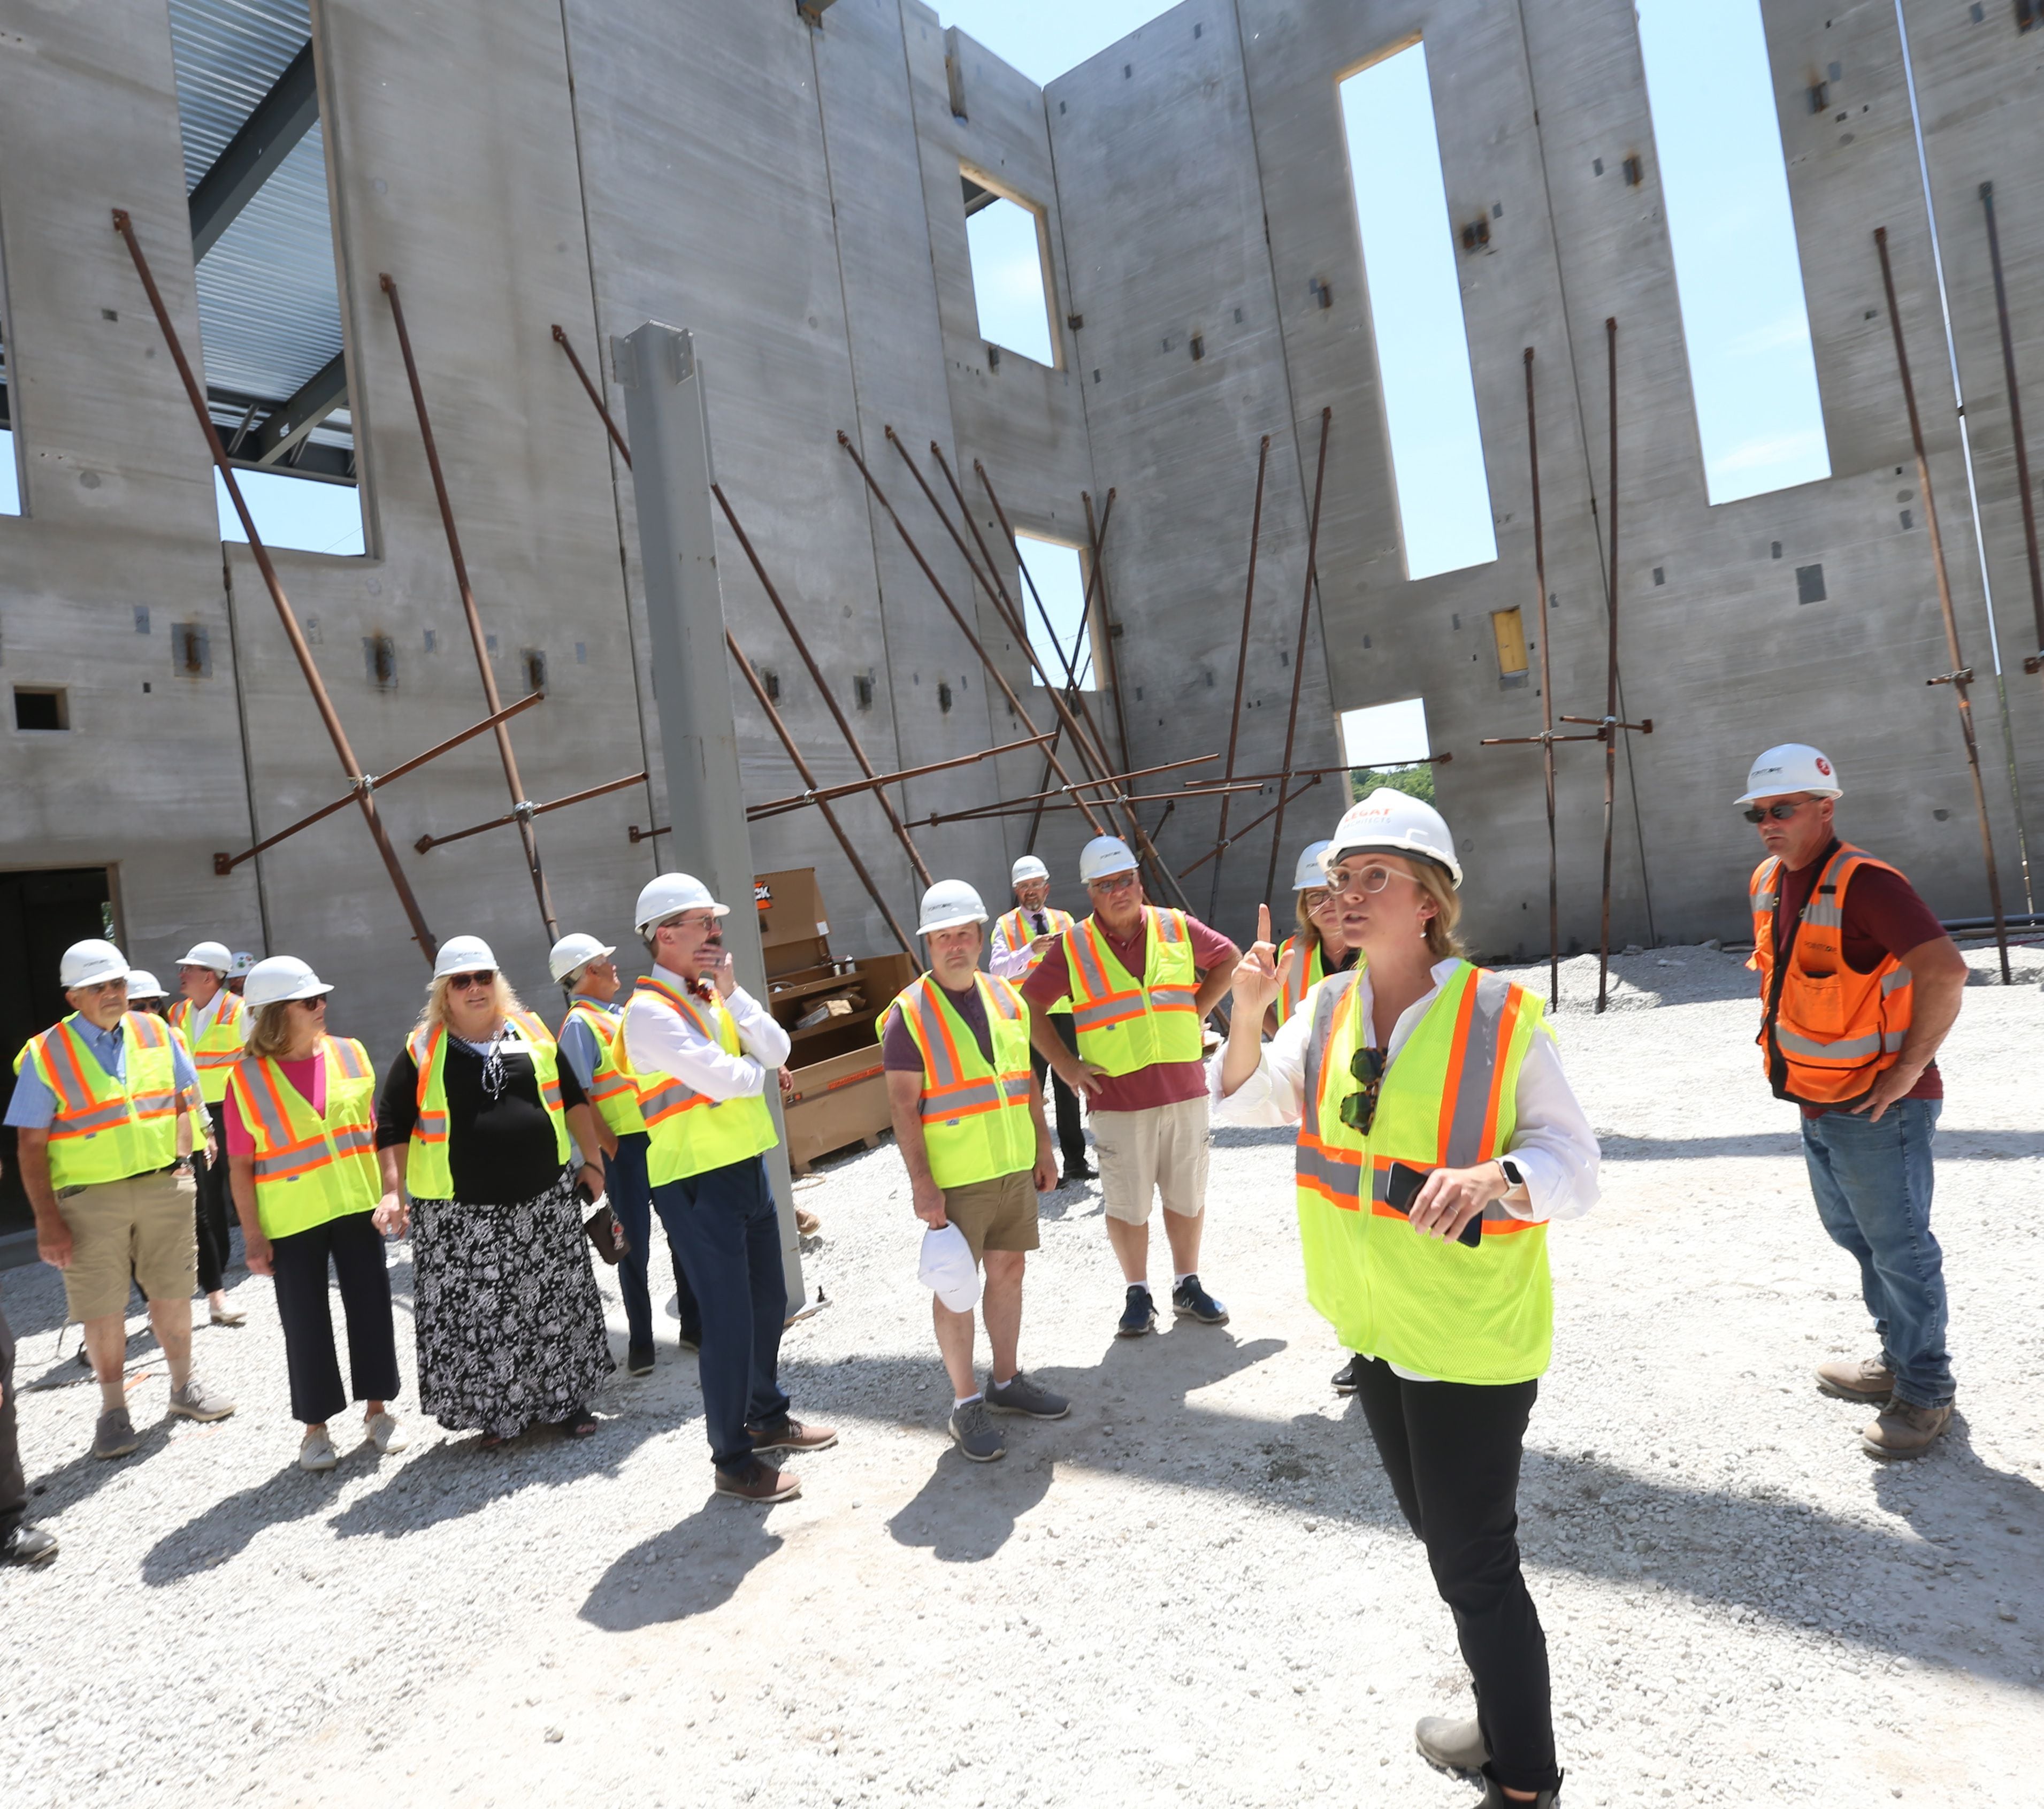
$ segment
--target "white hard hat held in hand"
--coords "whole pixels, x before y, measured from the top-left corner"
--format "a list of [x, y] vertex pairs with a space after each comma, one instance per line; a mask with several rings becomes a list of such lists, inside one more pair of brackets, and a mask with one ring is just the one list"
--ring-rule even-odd
[[224, 943], [212, 940], [203, 940], [196, 943], [178, 962], [179, 966], [196, 966], [207, 968], [224, 977], [229, 973], [233, 966], [234, 958]]
[[104, 939], [90, 939], [71, 945], [60, 958], [60, 977], [62, 986], [66, 989], [101, 984], [110, 981], [125, 979], [131, 970], [125, 958], [115, 946]]
[[573, 932], [562, 937], [550, 951], [549, 966], [551, 977], [558, 983], [566, 982], [569, 977], [594, 960], [608, 958], [615, 953], [614, 945], [603, 945], [597, 938], [585, 932]]
[[1345, 812], [1327, 847], [1324, 858], [1328, 870], [1350, 854], [1382, 853], [1428, 860], [1447, 870], [1458, 889], [1463, 878], [1447, 824], [1431, 805], [1405, 793], [1381, 786]]
[[1835, 769], [1825, 755], [1815, 747], [1801, 743], [1785, 743], [1769, 749], [1758, 756], [1748, 772], [1746, 791], [1735, 801], [1743, 805], [1764, 797], [1778, 797], [1799, 792], [1834, 799], [1843, 795]]
[[978, 890], [966, 881], [944, 879], [932, 885], [924, 894], [920, 904], [918, 934], [926, 936], [939, 930], [986, 922], [988, 914]]
[[1324, 858], [1331, 844], [1325, 839], [1310, 843], [1301, 853], [1296, 868], [1293, 889], [1296, 892], [1324, 886], [1326, 876]]
[[709, 909], [719, 917], [729, 914], [729, 906], [715, 901], [706, 886], [693, 875], [678, 872], [660, 874], [641, 889], [635, 910], [634, 928], [641, 933], [654, 925], [690, 909]]
[[1101, 835], [1088, 842], [1080, 853], [1079, 866], [1081, 881], [1088, 884], [1113, 874], [1136, 869], [1138, 860], [1127, 843], [1116, 836]]
[[169, 996], [151, 971], [132, 968], [129, 974], [128, 996], [131, 1001], [145, 1001], [165, 998]]
[[1011, 870], [1011, 884], [1019, 884], [1025, 881], [1037, 879], [1048, 880], [1051, 877], [1048, 868], [1040, 858], [1032, 855], [1026, 855], [1015, 860]]
[[956, 1225], [947, 1225], [926, 1231], [920, 1246], [918, 1274], [921, 1284], [932, 1289], [950, 1311], [960, 1313], [970, 1312], [981, 1297], [981, 1281], [967, 1239]]
[[438, 946], [432, 976], [436, 981], [458, 974], [497, 970], [498, 964], [490, 946], [482, 938], [472, 935], [456, 935]]
[[321, 982], [309, 964], [296, 957], [284, 955], [267, 958], [257, 962], [248, 974], [243, 997], [248, 1005], [258, 1008], [272, 1004], [323, 996], [334, 990], [332, 985]]

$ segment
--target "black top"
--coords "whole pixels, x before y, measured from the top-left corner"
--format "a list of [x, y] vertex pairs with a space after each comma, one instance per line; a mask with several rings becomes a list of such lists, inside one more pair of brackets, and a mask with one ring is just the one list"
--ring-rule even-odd
[[[510, 1206], [544, 1193], [562, 1171], [551, 1120], [542, 1103], [531, 1056], [513, 1043], [503, 1046], [503, 1087], [494, 1099], [484, 1086], [484, 1058], [451, 1034], [447, 1041], [444, 1080], [449, 1120], [449, 1162], [455, 1199], [466, 1204]], [[408, 1050], [401, 1053], [386, 1075], [376, 1112], [376, 1143], [378, 1149], [408, 1143], [417, 1117], [417, 1069]], [[587, 1096], [568, 1062], [558, 1062], [558, 1077], [564, 1109], [587, 1103]]]

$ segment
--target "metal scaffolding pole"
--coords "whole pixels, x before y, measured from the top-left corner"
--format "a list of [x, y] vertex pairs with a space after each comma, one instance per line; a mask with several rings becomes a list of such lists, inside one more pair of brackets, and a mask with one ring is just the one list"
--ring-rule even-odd
[[[1261, 520], [1270, 436], [1261, 436], [1254, 495], [1251, 529], [1224, 777], [1231, 782], [1235, 776], [1260, 536]], [[1231, 795], [1223, 795], [1217, 834], [1217, 846], [1224, 851], [1228, 844], [1228, 823]], [[1210, 888], [1208, 919], [1218, 908], [1218, 894], [1225, 854], [1215, 858]]]
[[[1317, 588], [1317, 542], [1331, 412], [1331, 407], [1324, 407], [1320, 418], [1320, 434], [1308, 540], [1307, 563], [1293, 660], [1293, 682], [1281, 769], [1289, 770], [1292, 763], [1312, 604]], [[1275, 885], [1287, 798], [1281, 783], [1264, 892], [1266, 901]]]

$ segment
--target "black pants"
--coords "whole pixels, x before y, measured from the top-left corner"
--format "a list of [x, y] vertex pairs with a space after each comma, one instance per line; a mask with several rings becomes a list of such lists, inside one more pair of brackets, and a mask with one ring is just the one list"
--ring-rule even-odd
[[[1045, 1057], [1032, 1048], [1032, 1066], [1035, 1079], [1041, 1084], [1047, 1078], [1054, 1104], [1058, 1139], [1064, 1172], [1071, 1173], [1086, 1166], [1086, 1148], [1079, 1100], [1070, 1087], [1049, 1068]], [[1071, 1016], [1059, 1012], [1049, 1020], [1068, 1050], [1076, 1055], [1078, 1051]]]
[[194, 1152], [192, 1165], [196, 1185], [195, 1226], [198, 1283], [202, 1292], [210, 1294], [222, 1289], [225, 1272], [231, 1259], [230, 1228], [232, 1211], [225, 1127], [225, 1102], [208, 1105], [217, 1157], [208, 1163], [202, 1149]]
[[0, 1539], [25, 1518], [29, 1495], [19, 1451], [14, 1381], [16, 1344], [3, 1312], [0, 1312]]
[[[604, 1159], [607, 1196], [613, 1215], [624, 1230], [630, 1247], [617, 1265], [621, 1295], [627, 1313], [628, 1347], [650, 1349], [653, 1343], [653, 1317], [649, 1281], [651, 1243], [652, 1198], [647, 1166], [649, 1139], [647, 1133], [620, 1134], [617, 1153]], [[676, 1289], [679, 1336], [685, 1342], [701, 1346], [701, 1312], [687, 1277], [678, 1248], [670, 1238], [669, 1249]]]
[[389, 1401], [400, 1391], [390, 1292], [383, 1240], [367, 1211], [350, 1214], [271, 1241], [275, 1298], [286, 1344], [293, 1416], [307, 1424], [325, 1423], [345, 1406], [351, 1396], [344, 1391], [335, 1346], [328, 1290], [329, 1263], [337, 1280], [346, 1317], [353, 1400]]
[[1537, 1394], [1537, 1382], [1482, 1385], [1404, 1381], [1380, 1359], [1362, 1361], [1357, 1394], [1404, 1515], [1424, 1544], [1439, 1593], [1452, 1611], [1461, 1650], [1473, 1680], [1479, 1723], [1491, 1757], [1487, 1770], [1501, 1786], [1534, 1792], [1558, 1788], [1551, 1718], [1549, 1666], [1544, 1634], [1520, 1570], [1516, 1499], [1525, 1429]]

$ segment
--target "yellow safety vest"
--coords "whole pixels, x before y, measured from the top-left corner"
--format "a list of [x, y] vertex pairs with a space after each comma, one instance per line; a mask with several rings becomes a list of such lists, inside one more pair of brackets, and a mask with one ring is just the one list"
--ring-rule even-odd
[[578, 1020], [587, 1025], [597, 1043], [598, 1057], [589, 1096], [609, 1129], [619, 1136], [645, 1133], [647, 1127], [640, 1106], [636, 1086], [620, 1066], [621, 1016], [595, 1001], [578, 998], [573, 1001], [561, 1027], [563, 1037], [570, 1024]]
[[1128, 974], [1090, 916], [1066, 932], [1065, 945], [1079, 1055], [1110, 1076], [1125, 1075], [1151, 1066], [1200, 1061], [1204, 1054], [1197, 997], [1199, 982], [1183, 912], [1146, 906], [1147, 950], [1144, 975], [1140, 984]]
[[220, 1104], [226, 1095], [229, 1077], [244, 1056], [246, 1007], [244, 999], [223, 988], [219, 997], [217, 1010], [202, 1035], [193, 1040], [190, 1026], [195, 1008], [190, 1000], [181, 999], [171, 1004], [168, 1020], [186, 1039], [198, 1074], [203, 1097], [209, 1105]]
[[1543, 1374], [1551, 1355], [1552, 1301], [1545, 1224], [1515, 1218], [1496, 1201], [1485, 1209], [1478, 1248], [1415, 1234], [1404, 1214], [1388, 1202], [1393, 1163], [1422, 1170], [1473, 1166], [1508, 1151], [1516, 1125], [1516, 1085], [1534, 1036], [1548, 1030], [1539, 999], [1495, 974], [1461, 962], [1383, 1076], [1373, 1125], [1366, 1139], [1341, 1121], [1342, 1101], [1360, 1089], [1352, 1074], [1353, 1056], [1367, 1041], [1352, 970], [1324, 981], [1314, 997], [1296, 1167], [1297, 1201], [1310, 1304], [1333, 1324], [1347, 1347], [1443, 1381], [1476, 1384], [1517, 1383]]
[[[417, 1115], [409, 1145], [406, 1189], [413, 1196], [442, 1200], [453, 1197], [453, 1185], [448, 1156], [449, 1120], [444, 1081], [448, 1030], [444, 1024], [414, 1030], [405, 1045], [417, 1070]], [[542, 1021], [522, 1009], [509, 1013], [509, 1022], [518, 1027], [532, 1062], [540, 1097], [555, 1128], [557, 1158], [565, 1166], [571, 1150], [558, 1075], [557, 1046]]]
[[1296, 983], [1293, 963], [1294, 948], [1299, 937], [1296, 935], [1286, 939], [1278, 952], [1277, 964], [1281, 987], [1275, 1005], [1278, 1023], [1281, 1027], [1298, 1008], [1307, 993], [1327, 976], [1323, 948], [1318, 935], [1314, 936], [1302, 985]]
[[974, 974], [987, 1016], [994, 1058], [989, 1066], [974, 1036], [932, 974], [925, 973], [897, 996], [882, 1017], [882, 1026], [897, 1012], [924, 1058], [924, 1087], [918, 1108], [932, 1178], [945, 1190], [1033, 1169], [1037, 1142], [1030, 1106], [1032, 1073], [1028, 1005], [1012, 982], [982, 974]]
[[[631, 1068], [628, 1050], [620, 1041], [617, 1051], [620, 1066], [636, 1083], [640, 1109], [649, 1134], [648, 1179], [653, 1187], [742, 1162], [774, 1146], [779, 1140], [763, 1093], [720, 1100], [696, 1091], [676, 1076], [666, 1073], [639, 1074]], [[684, 1017], [731, 1056], [743, 1054], [735, 1021], [721, 997], [714, 994], [706, 1004], [648, 976], [638, 980], [628, 1010], [669, 1010]]]
[[[1006, 931], [1008, 947], [1016, 951], [1034, 940], [1036, 935], [1032, 913], [1018, 906], [1000, 920], [997, 928]], [[1043, 913], [1048, 928], [1044, 933], [1055, 935], [1069, 931], [1075, 920], [1070, 913], [1046, 906]], [[1070, 1015], [1072, 1007], [1069, 995], [1045, 1008], [1047, 1015]], [[1028, 966], [1015, 985], [1021, 985], [1044, 958], [1042, 954], [1032, 953]]]
[[148, 1014], [130, 1012], [123, 1018], [124, 1079], [108, 1076], [75, 1026], [75, 1013], [28, 1042], [15, 1059], [15, 1073], [28, 1062], [57, 1100], [47, 1146], [52, 1183], [56, 1189], [103, 1184], [167, 1168], [176, 1158], [177, 1092], [171, 1031], [167, 1022]]
[[255, 1147], [253, 1171], [259, 1222], [264, 1235], [275, 1240], [377, 1206], [382, 1189], [374, 1140], [375, 1071], [361, 1043], [328, 1035], [322, 1039], [326, 1082], [324, 1116], [315, 1112], [276, 1060], [245, 1054], [229, 1077], [229, 1089]]

